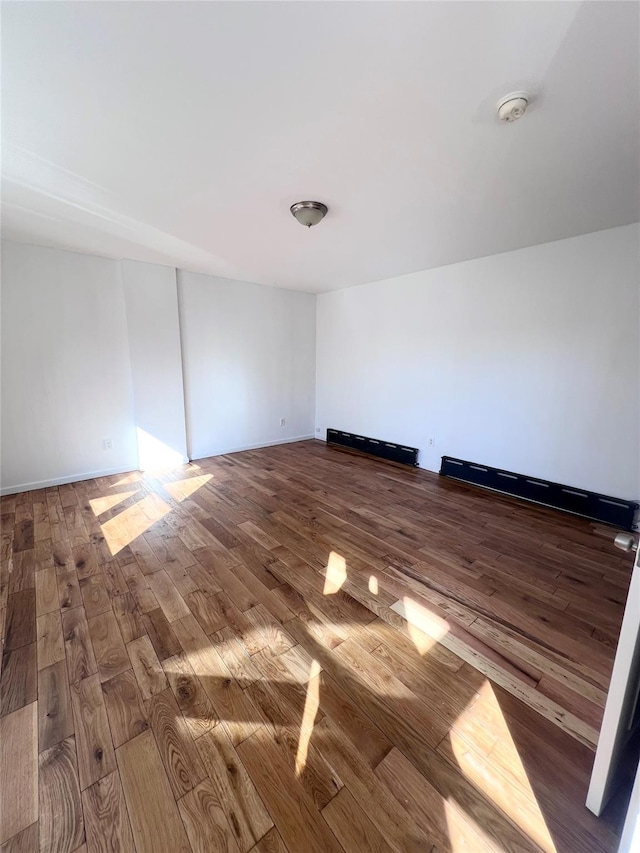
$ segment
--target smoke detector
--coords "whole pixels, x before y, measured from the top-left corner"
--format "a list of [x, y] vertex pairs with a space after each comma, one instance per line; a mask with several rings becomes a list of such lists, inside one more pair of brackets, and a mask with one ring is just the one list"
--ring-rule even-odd
[[523, 116], [528, 106], [530, 98], [526, 92], [514, 92], [503, 97], [497, 104], [497, 113], [500, 120], [507, 123], [515, 122]]

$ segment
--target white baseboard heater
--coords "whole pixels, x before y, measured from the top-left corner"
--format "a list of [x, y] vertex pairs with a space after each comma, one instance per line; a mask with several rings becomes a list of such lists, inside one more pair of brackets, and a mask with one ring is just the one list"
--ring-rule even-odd
[[447, 456], [442, 456], [440, 474], [452, 478], [501, 492], [615, 526], [628, 531], [633, 529], [634, 515], [639, 505], [635, 502], [600, 494], [534, 477]]

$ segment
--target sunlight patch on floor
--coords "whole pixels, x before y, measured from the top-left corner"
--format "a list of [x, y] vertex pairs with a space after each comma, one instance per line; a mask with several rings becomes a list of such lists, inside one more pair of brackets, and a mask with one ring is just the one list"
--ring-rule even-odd
[[376, 576], [370, 575], [368, 583], [368, 588], [371, 593], [375, 595], [379, 595], [379, 589], [378, 580]]
[[89, 500], [90, 507], [96, 517], [111, 509], [128, 498], [131, 497], [138, 492], [134, 490], [135, 491], [130, 491], [107, 495]]
[[297, 777], [301, 776], [306, 765], [309, 743], [312, 733], [319, 704], [320, 682], [319, 675], [321, 668], [317, 661], [313, 660], [311, 664], [301, 725], [298, 746], [295, 763], [295, 772]]
[[460, 810], [450, 801], [442, 798], [442, 805], [447, 826], [448, 844], [448, 853], [473, 853], [480, 849], [497, 853], [499, 849], [495, 840], [484, 831], [478, 824], [464, 809]]
[[516, 826], [546, 853], [556, 853], [556, 847], [550, 834], [503, 714], [490, 682], [485, 680], [481, 689], [483, 700], [490, 700], [491, 727], [498, 740], [488, 756], [483, 755], [481, 748], [476, 749], [469, 745], [469, 739], [460, 735], [456, 730], [456, 723], [448, 735], [451, 751], [460, 770], [466, 778]]
[[331, 551], [325, 571], [325, 582], [323, 591], [323, 595], [329, 595], [337, 593], [341, 588], [347, 577], [346, 559], [336, 552]]
[[144, 478], [141, 472], [133, 472], [126, 475], [115, 483], [110, 486], [110, 488], [114, 488], [139, 482]]
[[402, 600], [392, 605], [391, 609], [403, 616], [407, 621], [407, 628], [410, 637], [420, 655], [425, 655], [441, 639], [448, 633], [449, 628], [448, 623], [433, 614], [423, 606], [408, 596], [404, 596]]
[[185, 479], [171, 482], [162, 483], [163, 489], [170, 494], [172, 498], [178, 502], [182, 501], [189, 497], [212, 479], [212, 474], [205, 474]]
[[152, 525], [172, 510], [167, 503], [155, 494], [150, 494], [134, 505], [124, 510], [115, 517], [100, 525], [112, 556], [116, 554], [149, 529]]

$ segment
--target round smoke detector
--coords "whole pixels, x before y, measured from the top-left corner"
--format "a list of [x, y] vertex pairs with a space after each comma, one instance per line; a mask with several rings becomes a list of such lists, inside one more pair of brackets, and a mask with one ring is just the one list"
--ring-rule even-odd
[[502, 98], [497, 105], [497, 113], [500, 120], [508, 123], [515, 122], [523, 116], [528, 106], [530, 98], [526, 92], [514, 92]]

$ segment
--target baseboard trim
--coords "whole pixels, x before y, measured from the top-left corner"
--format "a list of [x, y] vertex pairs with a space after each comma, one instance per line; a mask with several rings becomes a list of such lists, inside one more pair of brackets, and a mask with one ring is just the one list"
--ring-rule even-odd
[[0, 488], [0, 495], [10, 495], [55, 486], [68, 484], [110, 475], [131, 473], [137, 470], [130, 467], [119, 467], [73, 475], [65, 476], [48, 480], [4, 487]]
[[215, 449], [197, 456], [192, 457], [192, 461], [203, 459], [220, 455], [224, 455], [251, 450], [308, 440], [315, 439], [316, 435], [311, 434], [288, 438], [270, 441], [224, 449]]
[[[3, 487], [0, 488], [0, 496], [9, 495], [82, 481], [110, 475], [130, 473], [139, 470], [129, 467], [119, 467], [65, 476], [48, 480]], [[223, 455], [266, 447], [314, 439], [315, 435], [309, 434], [300, 436], [232, 448], [215, 450], [193, 458], [197, 459], [204, 459], [214, 456]], [[184, 464], [188, 464], [190, 460], [185, 457]]]

